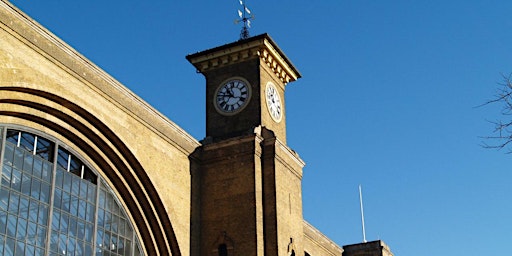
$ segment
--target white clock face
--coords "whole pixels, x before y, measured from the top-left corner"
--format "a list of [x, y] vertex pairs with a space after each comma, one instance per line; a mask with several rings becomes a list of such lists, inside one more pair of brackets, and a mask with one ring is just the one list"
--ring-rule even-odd
[[281, 100], [278, 92], [275, 86], [275, 85], [270, 82], [268, 82], [266, 86], [265, 92], [266, 98], [267, 107], [270, 114], [274, 121], [279, 122], [281, 121], [282, 117], [282, 109]]
[[221, 113], [229, 115], [231, 114], [235, 114], [242, 110], [247, 104], [250, 98], [250, 87], [246, 81], [239, 78], [233, 78], [221, 84], [216, 91], [214, 100], [216, 109]]

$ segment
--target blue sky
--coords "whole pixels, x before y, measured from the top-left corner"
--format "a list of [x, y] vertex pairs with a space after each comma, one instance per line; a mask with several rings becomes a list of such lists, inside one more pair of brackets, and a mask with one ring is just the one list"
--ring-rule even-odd
[[[302, 0], [250, 1], [246, 2], [256, 17], [252, 24], [251, 35], [268, 32], [301, 72], [304, 78], [288, 85], [286, 94], [288, 143], [305, 161], [303, 184], [304, 218], [340, 245], [362, 242], [358, 195], [358, 185], [362, 183], [366, 222], [367, 240], [383, 239], [396, 255], [507, 255], [512, 234], [512, 156], [503, 151], [483, 149], [481, 136], [491, 135], [493, 126], [486, 121], [499, 119], [500, 105], [475, 107], [492, 98], [502, 75], [512, 73], [512, 1], [308, 1]], [[185, 59], [185, 55], [237, 40], [241, 28], [232, 22], [237, 18], [238, 0], [208, 1], [66, 1], [62, 0], [42, 1], [14, 0], [14, 4], [91, 60], [198, 139], [203, 139], [205, 131], [204, 79]]]

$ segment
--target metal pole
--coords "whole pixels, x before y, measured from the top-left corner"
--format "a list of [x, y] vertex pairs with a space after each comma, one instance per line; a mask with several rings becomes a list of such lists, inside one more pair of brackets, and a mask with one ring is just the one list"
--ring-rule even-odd
[[359, 192], [360, 204], [361, 218], [362, 224], [363, 242], [365, 243], [367, 242], [366, 237], [365, 231], [364, 214], [363, 206], [362, 193], [361, 185], [359, 185]]

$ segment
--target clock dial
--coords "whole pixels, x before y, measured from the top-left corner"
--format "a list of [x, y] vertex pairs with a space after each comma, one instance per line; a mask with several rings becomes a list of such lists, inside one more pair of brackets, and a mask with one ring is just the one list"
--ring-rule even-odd
[[265, 92], [266, 98], [267, 107], [270, 114], [274, 121], [279, 122], [281, 121], [282, 117], [282, 109], [281, 100], [278, 92], [275, 86], [271, 82], [267, 83], [267, 84]]
[[247, 104], [250, 98], [250, 87], [247, 82], [238, 78], [234, 78], [236, 79], [231, 79], [221, 84], [217, 90], [215, 94], [215, 100], [214, 98], [216, 108], [220, 113], [225, 114], [234, 114], [242, 110]]

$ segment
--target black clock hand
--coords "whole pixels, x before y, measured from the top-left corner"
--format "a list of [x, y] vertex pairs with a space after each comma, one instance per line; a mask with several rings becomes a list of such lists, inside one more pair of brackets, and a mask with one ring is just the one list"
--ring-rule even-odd
[[219, 95], [222, 96], [233, 97], [233, 94], [228, 90], [225, 91], [227, 92], [220, 92]]

